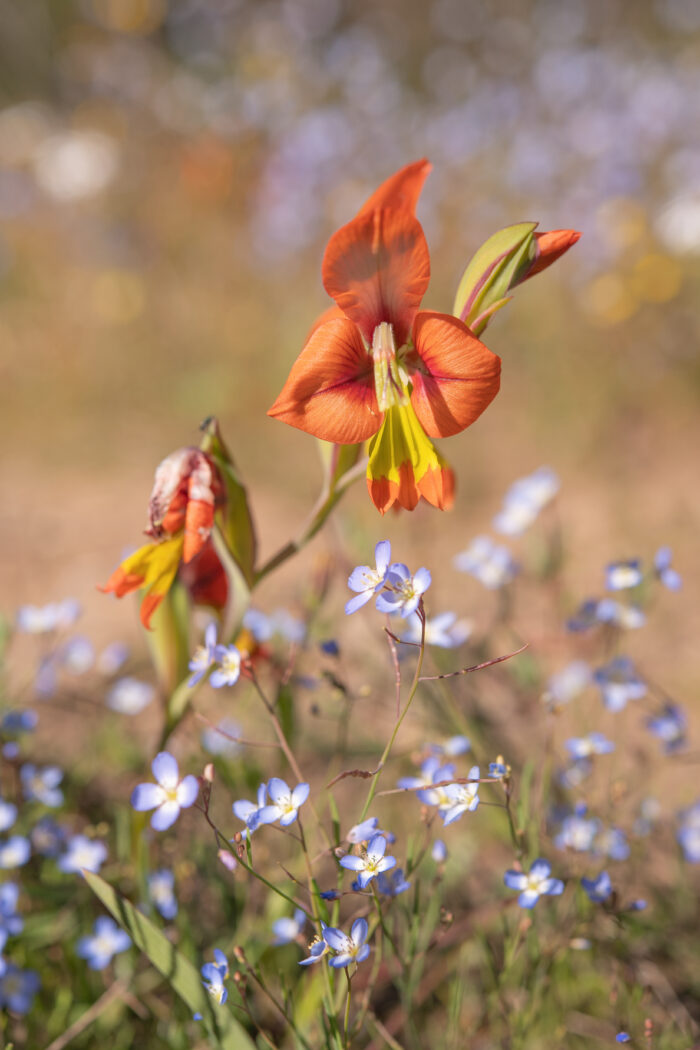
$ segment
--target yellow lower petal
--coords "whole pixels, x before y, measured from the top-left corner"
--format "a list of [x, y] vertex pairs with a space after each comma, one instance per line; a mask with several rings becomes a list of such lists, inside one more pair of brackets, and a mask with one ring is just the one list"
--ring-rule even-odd
[[175, 536], [157, 543], [149, 543], [140, 548], [123, 561], [107, 582], [103, 590], [114, 592], [118, 598], [139, 588], [145, 591], [140, 614], [143, 625], [149, 627], [152, 614], [168, 592], [173, 582], [182, 558], [185, 533], [182, 532]]
[[382, 514], [396, 503], [408, 510], [413, 510], [421, 497], [440, 509], [449, 509], [453, 503], [454, 487], [454, 474], [422, 428], [410, 403], [389, 407], [379, 431], [369, 443], [369, 458], [367, 474], [369, 492], [373, 501]]

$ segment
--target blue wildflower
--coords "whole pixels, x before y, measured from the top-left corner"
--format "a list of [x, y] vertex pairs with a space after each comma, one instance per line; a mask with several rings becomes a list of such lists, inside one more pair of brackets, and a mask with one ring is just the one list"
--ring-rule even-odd
[[606, 567], [606, 586], [608, 590], [622, 590], [634, 588], [642, 582], [643, 575], [639, 559], [613, 562]]
[[202, 983], [214, 1000], [219, 1004], [223, 1004], [227, 1001], [228, 993], [225, 983], [229, 976], [229, 970], [228, 961], [224, 953], [219, 949], [214, 949], [215, 962], [205, 964], [201, 967]]
[[[425, 644], [448, 649], [455, 648], [463, 644], [471, 635], [473, 628], [472, 622], [466, 619], [457, 619], [457, 615], [452, 612], [446, 612], [425, 621]], [[401, 641], [419, 644], [422, 637], [422, 626], [420, 617], [414, 613], [408, 620], [408, 629], [401, 637]]]
[[650, 717], [646, 721], [646, 728], [664, 744], [664, 749], [667, 754], [672, 753], [683, 747], [686, 742], [686, 735], [687, 721], [685, 713], [681, 707], [668, 701], [659, 715]]
[[378, 826], [378, 818], [371, 817], [352, 827], [346, 836], [346, 840], [353, 844], [358, 844], [363, 842], [367, 842], [376, 834], [385, 834], [379, 831]]
[[598, 830], [595, 836], [592, 847], [592, 852], [596, 855], [605, 855], [615, 860], [624, 860], [629, 857], [630, 848], [623, 830], [618, 828], [612, 827]]
[[216, 623], [210, 621], [205, 631], [204, 644], [198, 647], [189, 663], [189, 670], [193, 672], [188, 682], [188, 687], [192, 688], [198, 684], [217, 660], [217, 628]]
[[25, 1014], [29, 1012], [32, 1006], [34, 997], [38, 991], [41, 983], [38, 974], [30, 970], [23, 971], [11, 963], [7, 963], [4, 971], [0, 977], [0, 1008], [5, 1007], [12, 1012], [18, 1014]]
[[102, 916], [95, 921], [92, 935], [82, 937], [77, 944], [76, 951], [79, 956], [85, 959], [91, 969], [100, 970], [108, 966], [114, 955], [127, 950], [131, 945], [131, 939], [125, 931], [118, 926], [111, 917]]
[[257, 804], [246, 800], [238, 800], [234, 802], [232, 808], [234, 813], [237, 818], [245, 823], [248, 831], [252, 833], [257, 827], [259, 823], [259, 814], [265, 806], [267, 795], [267, 785], [263, 783], [259, 786], [257, 796]]
[[505, 494], [503, 507], [492, 523], [495, 530], [502, 534], [512, 536], [521, 535], [536, 519], [540, 512], [555, 496], [559, 488], [559, 479], [550, 468], [542, 467], [533, 473], [514, 482]]
[[[329, 951], [329, 946], [323, 937], [316, 937], [308, 947], [309, 955], [307, 958], [300, 960], [299, 965], [306, 966], [314, 964], [322, 959]], [[324, 936], [328, 928], [322, 921], [321, 925]]]
[[600, 690], [604, 704], [609, 710], [617, 712], [625, 708], [628, 702], [641, 699], [647, 693], [647, 687], [638, 675], [630, 659], [626, 657], [618, 657], [594, 671], [594, 679]]
[[155, 907], [164, 919], [171, 920], [178, 914], [178, 903], [174, 893], [174, 873], [167, 869], [160, 869], [148, 875], [148, 894]]
[[97, 873], [107, 856], [107, 849], [102, 841], [88, 839], [85, 835], [79, 834], [72, 837], [68, 842], [66, 851], [57, 862], [59, 869], [65, 873], [77, 873], [83, 870]]
[[404, 563], [395, 563], [390, 566], [386, 579], [385, 589], [378, 594], [375, 604], [378, 611], [394, 615], [399, 615], [405, 619], [412, 615], [419, 607], [423, 595], [431, 585], [431, 574], [427, 568], [421, 568], [413, 575]]
[[444, 841], [440, 839], [436, 839], [433, 843], [431, 850], [431, 856], [436, 863], [444, 863], [448, 854], [447, 847]]
[[39, 820], [30, 833], [31, 843], [34, 850], [41, 855], [49, 857], [57, 857], [62, 851], [65, 845], [66, 837], [65, 830], [48, 815]]
[[336, 657], [340, 656], [340, 648], [338, 642], [334, 639], [327, 639], [320, 642], [319, 646], [322, 652], [329, 656]]
[[446, 806], [442, 804], [438, 806], [445, 827], [461, 817], [466, 812], [472, 812], [476, 810], [480, 801], [478, 796], [480, 772], [479, 766], [473, 766], [470, 770], [468, 776], [470, 782], [463, 784], [448, 784], [444, 789], [448, 802]]
[[375, 548], [375, 569], [367, 565], [355, 567], [348, 579], [348, 586], [352, 591], [357, 592], [355, 597], [349, 599], [345, 606], [345, 615], [350, 615], [370, 601], [382, 588], [387, 580], [391, 555], [390, 541], [379, 541]]
[[581, 884], [584, 890], [591, 901], [601, 903], [607, 900], [613, 893], [611, 881], [607, 871], [601, 871], [599, 875], [594, 879], [581, 878]]
[[17, 710], [9, 710], [4, 714], [0, 723], [0, 732], [7, 735], [18, 735], [27, 732], [31, 732], [35, 730], [38, 723], [39, 717], [37, 713], [31, 709]]
[[152, 761], [152, 771], [157, 783], [143, 783], [136, 786], [132, 792], [131, 805], [137, 811], [155, 810], [150, 821], [151, 825], [155, 830], [162, 831], [172, 826], [179, 816], [181, 809], [193, 806], [199, 792], [199, 784], [197, 778], [191, 774], [180, 779], [177, 761], [168, 751], [162, 751]]
[[272, 931], [274, 935], [273, 945], [278, 946], [296, 941], [300, 935], [306, 922], [306, 913], [301, 909], [295, 909], [293, 917], [286, 917], [276, 920], [272, 925]]
[[95, 652], [92, 643], [85, 636], [76, 636], [65, 643], [58, 655], [61, 665], [70, 673], [77, 676], [83, 675], [94, 666], [95, 658]]
[[518, 571], [518, 567], [507, 547], [495, 544], [488, 536], [477, 536], [467, 549], [453, 557], [453, 565], [458, 570], [472, 575], [488, 589], [493, 590], [501, 588], [513, 580]]
[[554, 839], [555, 847], [562, 849], [571, 849], [577, 852], [586, 852], [592, 850], [595, 837], [599, 833], [601, 825], [599, 819], [586, 817], [586, 807], [581, 805], [576, 808], [575, 813], [569, 815], [563, 820], [560, 831]]
[[520, 907], [529, 909], [533, 907], [542, 895], [559, 895], [563, 892], [564, 884], [562, 880], [551, 877], [551, 868], [546, 860], [539, 858], [533, 862], [529, 873], [509, 869], [504, 875], [504, 883], [508, 888], [520, 891], [518, 902]]
[[26, 605], [19, 608], [16, 617], [17, 630], [23, 633], [36, 634], [45, 634], [64, 629], [73, 625], [81, 614], [81, 607], [75, 599], [65, 599], [59, 602], [53, 602], [41, 607]]
[[201, 741], [203, 748], [211, 754], [228, 758], [238, 757], [242, 750], [242, 745], [238, 742], [242, 732], [240, 725], [229, 718], [224, 718], [214, 726], [209, 726], [201, 732]]
[[300, 783], [292, 791], [283, 779], [272, 777], [267, 784], [267, 792], [270, 800], [269, 804], [263, 806], [257, 813], [257, 824], [268, 824], [279, 820], [281, 826], [288, 826], [297, 819], [298, 811], [308, 797], [310, 788], [308, 783]]
[[592, 681], [592, 672], [589, 666], [585, 661], [577, 660], [569, 664], [549, 678], [543, 699], [552, 707], [559, 707], [569, 703], [582, 694]]
[[112, 710], [118, 713], [128, 715], [136, 715], [146, 708], [152, 701], [156, 694], [155, 688], [150, 684], [130, 676], [126, 676], [116, 681], [107, 692], [106, 699], [107, 706]]
[[396, 865], [396, 858], [392, 856], [385, 856], [387, 841], [382, 835], [374, 835], [362, 856], [357, 856], [353, 854], [347, 854], [340, 858], [340, 866], [358, 873], [358, 884], [361, 889], [366, 888], [370, 881], [381, 873], [388, 870]]
[[365, 960], [370, 953], [370, 949], [366, 942], [369, 931], [367, 920], [363, 918], [358, 918], [353, 922], [349, 936], [338, 928], [326, 927], [324, 931], [323, 938], [327, 946], [335, 953], [329, 960], [329, 965], [334, 968], [345, 968], [353, 962], [358, 964]]
[[677, 591], [682, 588], [682, 578], [678, 572], [671, 567], [672, 553], [670, 547], [664, 546], [657, 551], [654, 558], [654, 566], [655, 572], [661, 583], [670, 590]]
[[123, 666], [129, 658], [129, 647], [124, 643], [119, 641], [115, 641], [108, 644], [99, 655], [96, 662], [96, 667], [98, 672], [106, 677], [111, 677], [116, 674]]
[[19, 888], [17, 884], [12, 882], [6, 882], [0, 885], [0, 952], [2, 952], [9, 937], [18, 935], [23, 930], [23, 919], [17, 912], [17, 904], [19, 896]]
[[391, 897], [395, 897], [410, 889], [410, 883], [404, 878], [404, 872], [402, 868], [396, 868], [389, 877], [384, 872], [380, 872], [377, 877], [376, 887], [380, 895]]
[[471, 747], [471, 742], [469, 738], [463, 735], [456, 735], [444, 741], [442, 744], [429, 743], [427, 748], [435, 755], [443, 755], [451, 757], [457, 757], [468, 752]]
[[63, 778], [63, 772], [56, 766], [37, 768], [33, 763], [25, 763], [20, 769], [20, 776], [24, 797], [28, 800], [34, 800], [53, 808], [61, 805], [64, 798], [63, 793], [57, 786]]
[[242, 657], [240, 652], [235, 645], [223, 646], [216, 646], [215, 658], [219, 666], [211, 674], [209, 681], [213, 688], [220, 688], [234, 685], [240, 677]]
[[589, 758], [594, 755], [601, 755], [610, 753], [615, 750], [615, 744], [609, 740], [600, 732], [592, 732], [584, 737], [578, 738], [571, 738], [566, 741], [565, 745], [572, 757], [577, 760]]
[[22, 866], [28, 862], [31, 851], [30, 841], [26, 837], [18, 835], [13, 835], [7, 840], [0, 842], [0, 869], [7, 870]]
[[6, 801], [0, 798], [0, 832], [4, 832], [13, 826], [17, 817], [17, 807], [12, 803]]

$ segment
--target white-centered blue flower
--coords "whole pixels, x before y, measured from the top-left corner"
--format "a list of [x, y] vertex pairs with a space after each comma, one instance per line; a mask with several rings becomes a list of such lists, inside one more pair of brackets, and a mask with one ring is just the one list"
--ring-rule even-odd
[[17, 807], [12, 803], [6, 801], [0, 798], [0, 832], [4, 832], [13, 826], [17, 817]]
[[453, 565], [457, 570], [470, 574], [490, 590], [498, 589], [513, 581], [518, 571], [518, 566], [509, 550], [504, 546], [496, 544], [488, 536], [477, 536], [468, 548], [453, 557]]
[[63, 778], [63, 772], [58, 767], [54, 766], [39, 768], [31, 763], [25, 763], [20, 769], [20, 778], [25, 799], [38, 801], [47, 806], [54, 808], [62, 804], [64, 799], [63, 792], [57, 787]]
[[115, 682], [107, 692], [106, 701], [108, 707], [112, 710], [121, 714], [130, 715], [136, 715], [146, 708], [155, 697], [156, 691], [153, 685], [130, 676], [126, 676]]
[[108, 966], [114, 955], [127, 950], [131, 945], [131, 939], [125, 931], [120, 928], [111, 917], [101, 916], [95, 921], [92, 935], [81, 937], [77, 944], [76, 951], [79, 956], [85, 959], [91, 969], [100, 970]]
[[370, 601], [373, 596], [384, 586], [388, 573], [391, 555], [390, 541], [379, 541], [375, 548], [375, 569], [368, 565], [358, 566], [353, 570], [348, 579], [348, 587], [356, 593], [355, 597], [349, 599], [345, 606], [345, 613], [349, 615]]
[[174, 919], [178, 911], [178, 903], [174, 893], [174, 873], [167, 869], [160, 869], [148, 875], [148, 891], [150, 899], [161, 916], [167, 920]]
[[386, 579], [385, 589], [378, 594], [375, 605], [378, 611], [407, 618], [413, 614], [418, 609], [423, 595], [431, 585], [431, 574], [427, 568], [420, 568], [413, 575], [404, 563], [395, 563], [390, 566]]
[[69, 673], [79, 676], [84, 674], [93, 667], [95, 660], [95, 650], [89, 639], [83, 636], [77, 636], [67, 641], [60, 651], [59, 658], [61, 664]]
[[118, 673], [129, 658], [129, 648], [127, 644], [119, 641], [108, 643], [98, 656], [96, 663], [96, 668], [98, 672], [106, 677], [110, 677]]
[[581, 878], [581, 884], [588, 897], [592, 902], [601, 903], [605, 901], [611, 896], [613, 891], [610, 877], [607, 871], [601, 871], [599, 875], [594, 879]]
[[208, 726], [201, 733], [201, 742], [204, 749], [211, 754], [222, 757], [231, 758], [238, 756], [243, 749], [242, 744], [238, 741], [242, 734], [241, 726], [231, 718], [223, 718], [216, 725]]
[[32, 1007], [34, 997], [38, 991], [41, 983], [37, 973], [30, 970], [22, 971], [12, 963], [8, 963], [0, 976], [0, 1008], [6, 1008], [13, 1013], [23, 1015], [28, 1013]]
[[16, 868], [24, 865], [29, 859], [31, 851], [31, 847], [29, 839], [23, 836], [17, 835], [13, 835], [7, 840], [0, 842], [0, 869], [6, 870]]
[[[425, 627], [425, 644], [442, 648], [455, 648], [463, 644], [471, 635], [473, 628], [473, 622], [467, 619], [458, 619], [455, 612], [445, 612], [433, 618], [426, 618]], [[408, 629], [401, 637], [402, 641], [420, 644], [422, 636], [422, 628], [421, 619], [417, 614], [413, 614], [408, 620]]]
[[69, 841], [65, 853], [58, 859], [57, 863], [60, 870], [65, 873], [77, 873], [83, 870], [97, 873], [107, 856], [107, 850], [105, 844], [98, 840], [90, 840], [85, 835], [79, 834], [72, 837]]
[[367, 920], [363, 918], [357, 918], [352, 924], [349, 935], [338, 928], [328, 927], [324, 930], [324, 941], [334, 954], [329, 959], [329, 965], [334, 968], [344, 968], [354, 962], [358, 964], [365, 960], [371, 951], [366, 942], [369, 931]]
[[193, 672], [188, 682], [188, 687], [193, 687], [198, 684], [217, 660], [217, 625], [211, 621], [205, 631], [204, 644], [198, 647], [189, 663], [189, 670]]
[[635, 588], [642, 582], [643, 574], [639, 559], [617, 561], [606, 566], [606, 587], [610, 590], [621, 590]]
[[226, 1003], [228, 996], [228, 992], [225, 983], [229, 976], [229, 970], [228, 961], [223, 951], [217, 948], [214, 952], [215, 962], [205, 964], [201, 967], [202, 983], [214, 1000], [219, 1004]]
[[645, 696], [647, 689], [646, 685], [637, 673], [630, 659], [626, 657], [617, 657], [595, 671], [594, 678], [600, 690], [605, 707], [614, 712], [618, 712], [626, 706], [628, 702], [638, 700]]
[[177, 761], [168, 751], [162, 751], [153, 759], [152, 768], [156, 783], [143, 783], [136, 786], [132, 792], [131, 805], [137, 811], [155, 810], [150, 821], [152, 827], [156, 830], [165, 830], [174, 824], [183, 808], [189, 808], [196, 801], [199, 791], [199, 784], [197, 778], [191, 774], [180, 779]]
[[256, 803], [246, 800], [238, 800], [234, 802], [232, 808], [234, 813], [237, 818], [245, 823], [248, 831], [252, 833], [257, 827], [259, 823], [259, 814], [265, 806], [267, 797], [267, 786], [264, 782], [258, 789]]
[[267, 782], [267, 791], [270, 803], [264, 806], [257, 812], [257, 825], [272, 823], [279, 820], [281, 826], [288, 826], [297, 819], [298, 811], [302, 804], [307, 800], [310, 788], [308, 783], [298, 784], [292, 791], [282, 779], [273, 777]]
[[579, 759], [588, 758], [594, 755], [601, 755], [610, 753], [615, 750], [615, 744], [609, 740], [601, 732], [592, 732], [583, 737], [568, 739], [565, 743], [566, 748], [574, 759]]
[[360, 823], [352, 827], [346, 836], [346, 840], [353, 844], [359, 844], [363, 842], [368, 842], [376, 834], [384, 834], [378, 828], [378, 818], [374, 817], [369, 817]]
[[19, 886], [12, 882], [6, 882], [0, 885], [0, 952], [4, 951], [7, 940], [10, 936], [16, 936], [22, 932], [23, 926], [23, 919], [17, 912], [17, 905], [19, 897]]
[[364, 889], [377, 875], [390, 869], [396, 865], [396, 858], [392, 856], [385, 856], [387, 844], [386, 838], [382, 835], [376, 835], [369, 841], [366, 851], [360, 856], [352, 854], [347, 854], [340, 859], [341, 866], [357, 873], [357, 880], [360, 888]]
[[212, 687], [217, 688], [234, 685], [240, 677], [242, 659], [241, 654], [235, 645], [224, 646], [218, 645], [215, 651], [215, 659], [219, 666], [212, 672], [209, 680]]
[[665, 546], [658, 549], [654, 558], [654, 569], [657, 576], [663, 585], [668, 589], [672, 591], [679, 591], [682, 587], [682, 576], [671, 566], [672, 556], [671, 547]]
[[528, 874], [510, 869], [504, 875], [504, 883], [508, 888], [520, 891], [518, 902], [520, 907], [529, 909], [533, 907], [542, 895], [559, 895], [563, 892], [564, 884], [562, 880], [551, 877], [551, 868], [548, 862], [541, 858], [537, 858], [533, 863]]
[[18, 630], [24, 633], [35, 634], [45, 634], [72, 626], [77, 620], [81, 613], [81, 607], [75, 599], [66, 599], [59, 602], [52, 602], [40, 607], [29, 605], [21, 606], [16, 615], [16, 625]]
[[293, 917], [284, 917], [274, 921], [272, 925], [272, 931], [274, 935], [273, 945], [278, 946], [296, 941], [299, 937], [305, 925], [307, 917], [305, 912], [301, 909], [295, 909]]
[[478, 795], [480, 772], [480, 767], [475, 765], [470, 770], [468, 776], [470, 782], [463, 784], [454, 783], [447, 785], [444, 790], [449, 802], [448, 807], [439, 806], [439, 811], [445, 827], [460, 818], [466, 812], [472, 812], [477, 809], [480, 800]]
[[664, 744], [664, 749], [667, 754], [673, 753], [683, 747], [686, 742], [687, 719], [684, 710], [679, 706], [668, 701], [659, 715], [648, 717], [645, 724], [648, 730]]

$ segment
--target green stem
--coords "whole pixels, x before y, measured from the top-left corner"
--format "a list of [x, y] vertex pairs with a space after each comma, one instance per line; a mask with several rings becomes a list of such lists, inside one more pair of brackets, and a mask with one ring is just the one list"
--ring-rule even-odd
[[375, 795], [377, 788], [379, 776], [387, 760], [403, 721], [417, 692], [425, 651], [425, 616], [422, 599], [418, 610], [421, 617], [421, 639], [418, 660], [413, 680], [407, 701], [395, 724], [394, 729], [381, 757], [376, 772], [373, 777], [363, 809], [360, 816], [360, 823], [364, 820]]

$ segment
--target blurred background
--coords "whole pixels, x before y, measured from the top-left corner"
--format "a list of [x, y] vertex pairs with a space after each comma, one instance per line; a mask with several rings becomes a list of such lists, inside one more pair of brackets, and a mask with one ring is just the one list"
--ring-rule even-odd
[[[170, 450], [198, 440], [198, 423], [216, 413], [252, 494], [266, 555], [304, 520], [319, 484], [315, 441], [265, 417], [316, 315], [326, 304], [319, 271], [324, 244], [381, 181], [403, 164], [426, 154], [434, 165], [418, 209], [431, 249], [433, 276], [425, 306], [449, 311], [460, 272], [478, 245], [498, 227], [522, 220], [582, 230], [582, 240], [556, 267], [523, 287], [490, 327], [484, 341], [503, 358], [503, 391], [478, 424], [443, 446], [459, 477], [456, 510], [447, 516], [428, 508], [380, 522], [361, 485], [350, 493], [341, 510], [343, 547], [365, 560], [375, 541], [389, 534], [405, 555], [442, 572], [444, 596], [451, 594], [450, 558], [488, 525], [509, 482], [545, 463], [558, 472], [573, 595], [600, 592], [603, 563], [621, 557], [650, 557], [661, 543], [672, 543], [687, 591], [670, 607], [657, 643], [667, 658], [667, 686], [697, 687], [700, 671], [689, 666], [699, 626], [691, 595], [697, 593], [699, 340], [700, 203], [700, 6], [693, 0], [233, 0], [0, 0], [0, 359], [2, 390], [2, 588], [4, 608], [76, 595], [110, 632], [137, 629], [136, 611], [96, 594], [126, 546], [139, 544], [154, 467]], [[337, 525], [318, 537], [308, 557], [338, 539]], [[468, 611], [475, 614], [484, 595], [475, 582]]]

